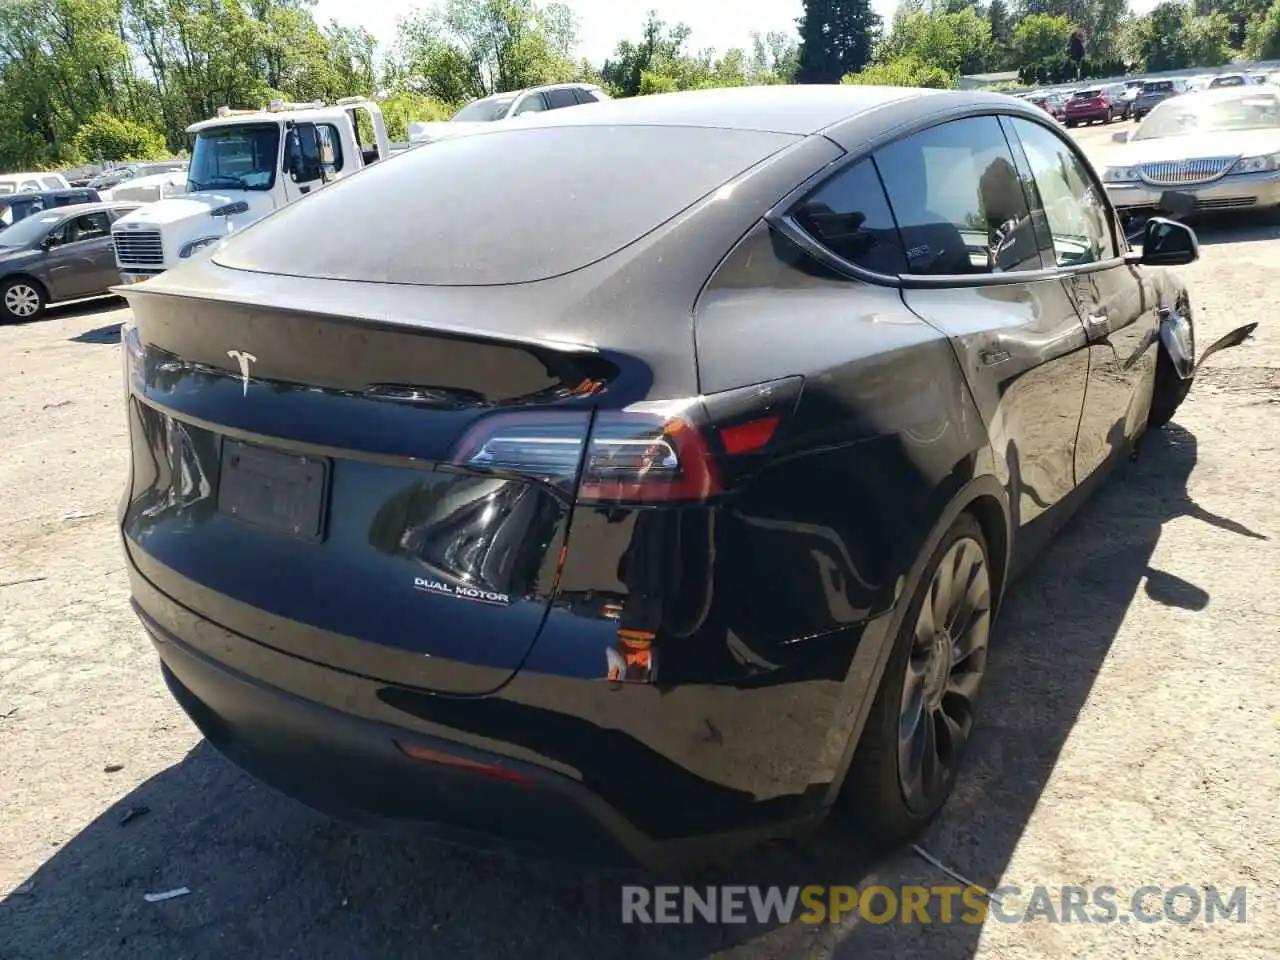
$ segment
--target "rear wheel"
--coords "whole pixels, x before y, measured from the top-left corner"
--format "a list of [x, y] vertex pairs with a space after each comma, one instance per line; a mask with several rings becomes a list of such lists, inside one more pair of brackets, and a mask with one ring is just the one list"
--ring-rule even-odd
[[45, 306], [45, 294], [38, 284], [25, 278], [17, 278], [8, 281], [0, 287], [0, 315], [6, 322], [22, 322], [35, 319], [42, 313]]
[[993, 593], [987, 546], [980, 526], [970, 514], [963, 514], [945, 535], [931, 557], [899, 631], [844, 788], [840, 803], [865, 829], [872, 843], [894, 846], [910, 838], [936, 815], [950, 794], [973, 728], [977, 698], [986, 671]]

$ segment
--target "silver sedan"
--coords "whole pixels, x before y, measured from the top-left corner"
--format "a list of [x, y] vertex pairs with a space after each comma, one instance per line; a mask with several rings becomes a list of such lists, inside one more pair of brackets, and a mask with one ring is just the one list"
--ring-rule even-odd
[[1166, 190], [1194, 196], [1196, 210], [1233, 209], [1280, 206], [1280, 91], [1258, 86], [1214, 88], [1174, 98], [1155, 108], [1135, 131], [1113, 138], [1127, 144], [1113, 156], [1103, 172], [1104, 185], [1115, 206], [1121, 209], [1157, 208]]

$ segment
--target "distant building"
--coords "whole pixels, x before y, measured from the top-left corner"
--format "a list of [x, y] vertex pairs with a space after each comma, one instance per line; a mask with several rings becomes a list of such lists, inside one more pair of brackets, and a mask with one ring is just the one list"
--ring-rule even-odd
[[961, 77], [957, 87], [962, 90], [975, 90], [998, 85], [1019, 82], [1019, 75], [1017, 71], [1002, 72], [967, 75]]

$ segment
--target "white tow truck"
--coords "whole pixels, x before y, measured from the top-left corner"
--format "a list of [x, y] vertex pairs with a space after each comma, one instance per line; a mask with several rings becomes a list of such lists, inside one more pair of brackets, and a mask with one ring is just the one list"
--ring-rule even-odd
[[374, 101], [352, 96], [331, 105], [323, 103], [293, 103], [277, 100], [258, 110], [219, 109], [216, 117], [188, 126], [194, 138], [185, 194], [151, 203], [117, 220], [112, 230], [117, 265], [124, 284], [144, 281], [211, 247], [224, 237], [337, 178], [345, 177], [391, 154], [383, 115]]

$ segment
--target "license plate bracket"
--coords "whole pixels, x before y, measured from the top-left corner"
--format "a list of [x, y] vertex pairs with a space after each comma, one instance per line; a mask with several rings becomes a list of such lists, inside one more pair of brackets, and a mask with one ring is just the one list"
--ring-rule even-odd
[[240, 441], [225, 439], [222, 444], [217, 501], [218, 512], [242, 522], [281, 534], [311, 541], [320, 541], [324, 538], [331, 462], [327, 459], [291, 454]]

